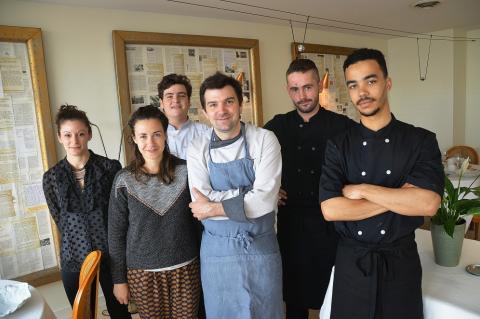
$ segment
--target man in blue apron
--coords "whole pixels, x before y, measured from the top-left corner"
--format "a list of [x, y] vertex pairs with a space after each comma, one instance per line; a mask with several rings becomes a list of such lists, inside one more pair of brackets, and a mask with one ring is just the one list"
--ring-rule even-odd
[[336, 258], [332, 297], [331, 318], [338, 319], [350, 318], [367, 319], [423, 319], [423, 310], [421, 284], [422, 271], [414, 236], [414, 230], [423, 224], [423, 216], [432, 216], [439, 206], [444, 185], [444, 177], [440, 151], [434, 134], [424, 129], [407, 124], [396, 119], [390, 111], [388, 96], [392, 83], [387, 71], [385, 59], [381, 51], [370, 49], [360, 49], [349, 55], [344, 64], [345, 77], [350, 96], [361, 115], [361, 123], [327, 143], [325, 162], [320, 181], [320, 194], [321, 208], [326, 220], [333, 220], [340, 237]]
[[260, 318], [283, 319], [281, 258], [274, 229], [277, 200], [281, 176], [281, 159], [280, 146], [275, 135], [271, 132], [240, 121], [242, 106], [242, 90], [240, 84], [234, 79], [219, 72], [203, 81], [200, 90], [201, 103], [205, 115], [213, 126], [210, 134], [195, 139], [189, 147], [187, 153], [187, 162], [189, 182], [193, 201], [190, 205], [193, 215], [204, 223], [201, 250], [201, 274], [207, 319], [239, 319]]

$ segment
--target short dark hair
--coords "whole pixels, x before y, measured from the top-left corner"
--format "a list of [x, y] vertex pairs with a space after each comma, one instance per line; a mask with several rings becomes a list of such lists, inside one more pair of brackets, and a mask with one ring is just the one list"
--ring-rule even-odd
[[308, 71], [312, 70], [316, 76], [319, 82], [320, 79], [319, 72], [317, 67], [313, 61], [309, 59], [298, 58], [298, 59], [293, 60], [290, 64], [286, 72], [286, 76], [288, 79], [288, 77], [291, 73], [298, 72], [305, 73]]
[[166, 90], [172, 86], [178, 84], [182, 85], [186, 88], [187, 92], [188, 98], [191, 98], [192, 92], [192, 88], [189, 78], [184, 75], [177, 74], [173, 73], [174, 74], [169, 74], [163, 77], [161, 81], [158, 85], [157, 87], [159, 96], [159, 98], [163, 100], [163, 95], [165, 90]]
[[83, 122], [87, 127], [90, 134], [92, 133], [91, 124], [85, 112], [78, 109], [78, 107], [74, 105], [65, 104], [61, 105], [55, 119], [55, 123], [57, 127], [57, 133], [60, 134], [60, 128], [63, 123], [68, 120], [77, 120]]
[[220, 72], [216, 72], [215, 74], [209, 77], [204, 80], [200, 87], [200, 101], [203, 109], [205, 109], [205, 97], [204, 97], [206, 90], [211, 89], [221, 89], [227, 86], [231, 86], [235, 92], [240, 105], [241, 105], [243, 101], [242, 88], [240, 83], [235, 79]]
[[370, 60], [375, 60], [379, 65], [385, 78], [388, 76], [388, 72], [384, 55], [381, 51], [374, 49], [365, 48], [361, 48], [356, 50], [348, 56], [343, 65], [343, 69], [344, 73], [347, 68], [351, 65], [361, 61]]
[[[135, 124], [141, 120], [156, 119], [160, 121], [163, 129], [163, 133], [167, 136], [168, 119], [159, 108], [152, 105], [147, 105], [137, 109], [131, 116], [128, 122], [128, 125], [130, 129], [130, 138], [129, 142], [133, 145], [134, 151], [134, 157], [127, 167], [127, 169], [135, 174], [135, 178], [139, 181], [142, 181], [142, 178], [145, 177], [145, 172], [143, 172], [142, 167], [145, 163], [145, 160], [138, 147], [133, 140]], [[167, 140], [165, 140], [165, 145], [162, 158], [157, 176], [163, 183], [170, 184], [174, 179], [175, 167], [177, 163], [176, 159], [169, 151]]]

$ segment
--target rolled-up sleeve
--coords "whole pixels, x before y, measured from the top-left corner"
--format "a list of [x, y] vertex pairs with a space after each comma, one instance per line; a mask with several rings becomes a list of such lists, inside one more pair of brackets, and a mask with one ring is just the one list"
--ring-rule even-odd
[[342, 192], [343, 188], [346, 183], [346, 178], [341, 163], [343, 162], [340, 155], [340, 151], [338, 146], [331, 140], [329, 140], [326, 147], [325, 154], [325, 161], [322, 170], [319, 187], [319, 203], [329, 199], [343, 196]]
[[430, 190], [437, 193], [442, 197], [444, 186], [444, 170], [441, 161], [441, 154], [435, 134], [428, 131], [424, 136], [419, 149], [419, 154], [414, 166], [407, 176], [407, 182], [420, 188]]

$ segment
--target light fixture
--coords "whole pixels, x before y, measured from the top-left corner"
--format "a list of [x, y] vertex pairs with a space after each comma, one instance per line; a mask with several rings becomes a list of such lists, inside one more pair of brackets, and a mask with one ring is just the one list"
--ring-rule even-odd
[[419, 0], [421, 1], [417, 1], [411, 4], [412, 7], [423, 9], [430, 9], [442, 3], [438, 0]]
[[236, 80], [241, 84], [243, 85], [243, 83], [245, 79], [245, 77], [244, 72], [239, 72], [237, 76], [236, 75]]
[[327, 68], [326, 71], [324, 75], [323, 76], [322, 80], [321, 81], [323, 90], [324, 89], [328, 89], [329, 87], [329, 71]]

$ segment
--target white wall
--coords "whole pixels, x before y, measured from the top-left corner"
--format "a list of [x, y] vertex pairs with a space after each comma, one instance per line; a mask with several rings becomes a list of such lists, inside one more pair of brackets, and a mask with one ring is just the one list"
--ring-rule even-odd
[[[390, 95], [390, 100], [394, 114], [400, 119], [428, 129], [436, 133], [440, 146], [443, 151], [454, 145], [466, 144], [480, 150], [480, 41], [468, 42], [432, 41], [427, 80], [419, 81], [417, 49], [416, 40], [403, 38], [388, 40], [389, 64], [389, 71], [393, 81], [393, 88]], [[449, 36], [480, 38], [480, 29], [468, 31], [461, 29], [450, 29], [434, 33]], [[427, 53], [427, 43], [423, 40], [421, 47], [422, 71], [424, 71]]]
[[[152, 13], [64, 6], [8, 0], [1, 0], [0, 5], [0, 18], [1, 24], [20, 26], [40, 27], [43, 31], [48, 83], [53, 115], [60, 104], [66, 102], [77, 105], [86, 110], [91, 120], [101, 126], [109, 157], [117, 156], [120, 133], [119, 117], [112, 44], [112, 30], [120, 30], [177, 33], [252, 38], [259, 39], [264, 121], [271, 119], [276, 114], [291, 110], [291, 103], [285, 90], [285, 72], [291, 59], [290, 44], [292, 40], [289, 25], [283, 26], [215, 19], [167, 15]], [[309, 30], [307, 34], [307, 42], [350, 47], [371, 47], [380, 49], [386, 53], [387, 45], [386, 40], [329, 32]], [[91, 146], [95, 152], [103, 153], [98, 138], [93, 139]], [[304, 34], [302, 29], [296, 29], [297, 38]], [[57, 145], [60, 157], [63, 152]]]
[[[453, 128], [454, 70], [453, 66], [454, 50], [454, 42], [440, 41], [432, 41], [428, 72], [426, 81], [420, 81], [418, 68], [417, 43], [415, 39], [400, 38], [388, 40], [388, 60], [389, 72], [393, 82], [393, 86], [390, 96], [390, 103], [393, 112], [398, 119], [430, 130], [437, 134], [437, 138], [441, 149], [446, 149], [453, 144]], [[422, 74], [424, 74], [428, 45], [424, 40], [421, 44], [420, 52], [422, 64]], [[448, 30], [436, 34], [452, 35], [452, 31]]]
[[[477, 151], [480, 151], [480, 41], [478, 40], [475, 42], [471, 42], [467, 43], [466, 62], [466, 110], [465, 114], [466, 118], [465, 123], [465, 144], [477, 148]], [[480, 29], [470, 31], [466, 33], [468, 37], [480, 38]]]

